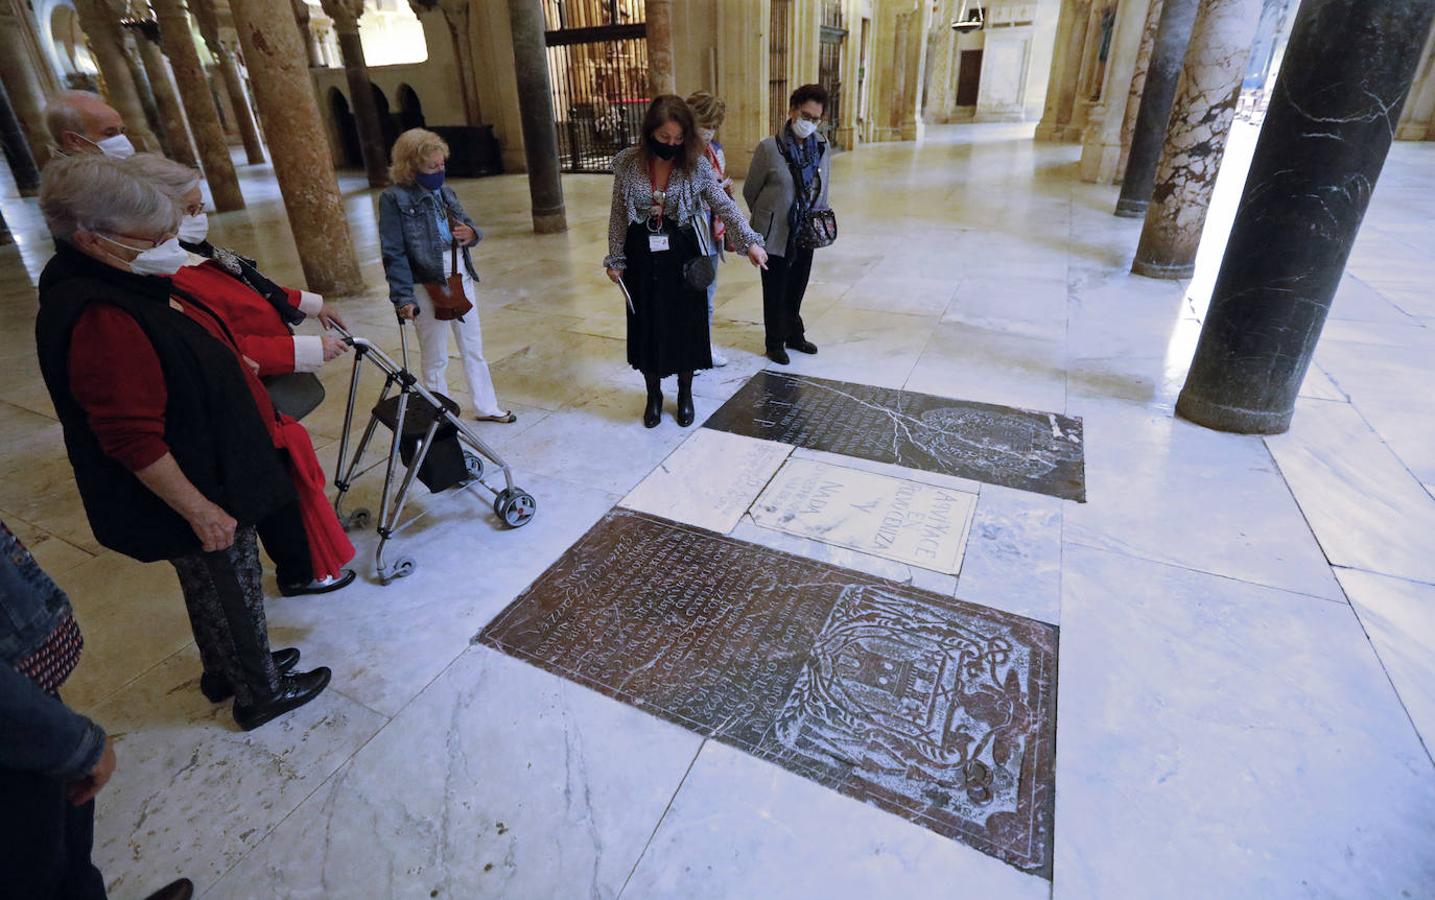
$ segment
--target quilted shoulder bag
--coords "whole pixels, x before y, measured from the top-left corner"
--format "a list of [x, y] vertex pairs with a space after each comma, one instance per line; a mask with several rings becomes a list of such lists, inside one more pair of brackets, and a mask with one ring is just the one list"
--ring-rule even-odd
[[[805, 249], [815, 249], [830, 246], [838, 237], [838, 228], [835, 212], [829, 208], [814, 209], [822, 190], [822, 175], [820, 167], [814, 178], [813, 185], [803, 203], [803, 212], [799, 219], [794, 239], [797, 247]], [[779, 137], [776, 144], [788, 167], [796, 189], [800, 190], [802, 183], [801, 172], [796, 163], [787, 152], [785, 142]]]

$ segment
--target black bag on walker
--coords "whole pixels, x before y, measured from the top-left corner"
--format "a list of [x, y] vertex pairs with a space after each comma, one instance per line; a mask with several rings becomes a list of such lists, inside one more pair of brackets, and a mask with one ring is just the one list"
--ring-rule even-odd
[[[457, 429], [447, 421], [441, 421], [435, 433], [433, 441], [417, 474], [418, 479], [434, 494], [471, 479], [462, 445], [457, 436]], [[418, 451], [419, 446], [436, 416], [436, 410], [416, 396], [410, 396], [400, 446], [401, 459], [406, 466], [411, 466]], [[392, 430], [396, 430], [399, 395], [386, 399], [375, 407], [374, 414]], [[455, 402], [443, 395], [436, 395], [452, 412], [457, 413], [460, 409]]]

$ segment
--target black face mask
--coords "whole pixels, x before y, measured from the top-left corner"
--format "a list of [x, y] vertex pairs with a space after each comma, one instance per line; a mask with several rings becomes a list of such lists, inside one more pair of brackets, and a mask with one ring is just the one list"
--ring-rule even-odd
[[672, 145], [661, 142], [654, 138], [650, 137], [647, 142], [649, 151], [651, 154], [664, 161], [675, 159], [683, 149], [683, 145]]

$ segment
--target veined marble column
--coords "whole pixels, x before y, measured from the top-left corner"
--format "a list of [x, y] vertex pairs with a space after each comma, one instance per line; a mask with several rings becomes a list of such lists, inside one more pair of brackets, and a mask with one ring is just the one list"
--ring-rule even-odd
[[1396, 135], [1397, 140], [1422, 140], [1435, 139], [1435, 30], [1432, 30], [1427, 42], [1407, 106]]
[[34, 196], [38, 191], [40, 180], [39, 170], [32, 156], [20, 122], [16, 116], [4, 87], [0, 84], [0, 139], [19, 193], [23, 196]]
[[362, 0], [322, 0], [321, 7], [333, 21], [339, 44], [350, 95], [350, 103], [358, 133], [361, 152], [370, 186], [377, 188], [389, 185], [387, 169], [388, 152], [359, 33], [359, 20], [364, 10]]
[[0, 81], [8, 92], [13, 109], [24, 131], [32, 158], [41, 165], [48, 161], [50, 139], [44, 120], [44, 110], [46, 102], [46, 88], [25, 47], [26, 38], [34, 36], [27, 10], [15, 6], [15, 0], [0, 0]]
[[87, 35], [94, 59], [104, 80], [108, 100], [124, 121], [129, 138], [139, 151], [159, 149], [159, 141], [150, 130], [124, 53], [118, 15], [106, 0], [75, 0], [75, 9], [82, 28]]
[[1175, 279], [1191, 277], [1207, 213], [1262, 10], [1262, 0], [1200, 0], [1183, 66], [1183, 76], [1171, 114], [1142, 235], [1131, 271], [1152, 278]]
[[204, 174], [218, 211], [242, 209], [245, 205], [207, 76], [199, 58], [185, 10], [180, 0], [151, 0], [159, 24], [161, 44], [173, 68], [179, 90], [198, 148]]
[[1164, 0], [1152, 0], [1145, 24], [1123, 117], [1120, 134], [1120, 149], [1114, 179], [1118, 183], [1123, 179], [1128, 159], [1136, 121], [1154, 48], [1154, 41], [1159, 22]]
[[1082, 179], [1087, 182], [1109, 184], [1113, 182], [1120, 153], [1123, 118], [1150, 7], [1154, 0], [1122, 0], [1113, 30], [1099, 102], [1091, 111], [1088, 128], [1085, 135], [1080, 169]]
[[652, 96], [677, 93], [673, 61], [672, 0], [645, 0], [646, 35], [648, 48], [650, 85]]
[[242, 48], [249, 65], [256, 100], [269, 140], [269, 151], [309, 290], [323, 294], [356, 294], [364, 287], [308, 66], [304, 43], [289, 0], [233, 0], [232, 7]]
[[191, 0], [192, 8], [203, 39], [211, 54], [216, 60], [238, 133], [245, 148], [249, 164], [262, 164], [265, 160], [263, 146], [247, 95], [234, 44], [237, 39], [231, 34], [226, 35], [224, 25], [232, 16], [225, 0]]
[[1286, 430], [1327, 314], [1393, 138], [1394, 129], [1412, 82], [1424, 36], [1435, 16], [1435, 0], [1303, 0], [1263, 126], [1190, 372], [1175, 411], [1195, 423], [1226, 431], [1269, 434]]
[[534, 232], [541, 234], [567, 231], [567, 225], [545, 41], [543, 11], [539, 0], [508, 0], [519, 108], [531, 202]]
[[[1063, 0], [1060, 9], [1046, 96], [1042, 118], [1036, 129], [1036, 139], [1040, 141], [1056, 140], [1062, 126], [1059, 121], [1062, 109], [1062, 98], [1066, 83], [1074, 78], [1071, 62], [1072, 52], [1070, 46], [1077, 28], [1078, 5], [1074, 0]], [[953, 55], [958, 56], [954, 48]]]
[[1135, 218], [1144, 217], [1149, 203], [1171, 113], [1199, 0], [1164, 0], [1141, 100], [1133, 131], [1120, 197], [1115, 213], [1119, 217]]
[[133, 25], [139, 54], [148, 76], [159, 112], [160, 124], [165, 136], [165, 143], [171, 159], [196, 169], [201, 166], [191, 138], [188, 124], [169, 65], [160, 46], [159, 30], [155, 21], [147, 20]]
[[2, 215], [0, 215], [0, 246], [13, 243], [13, 237]]

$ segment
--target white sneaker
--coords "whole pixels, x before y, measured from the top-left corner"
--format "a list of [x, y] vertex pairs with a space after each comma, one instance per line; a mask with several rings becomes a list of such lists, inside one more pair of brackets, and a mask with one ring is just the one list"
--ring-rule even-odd
[[712, 362], [714, 367], [723, 367], [727, 366], [729, 362], [728, 358], [717, 352], [713, 351], [711, 355]]

